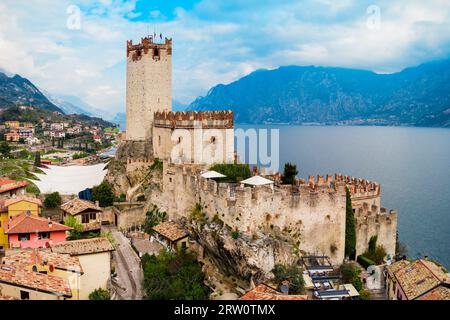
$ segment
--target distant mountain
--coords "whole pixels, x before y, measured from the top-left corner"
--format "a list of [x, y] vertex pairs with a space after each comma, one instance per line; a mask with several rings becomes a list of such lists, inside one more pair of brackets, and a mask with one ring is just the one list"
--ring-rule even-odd
[[57, 111], [63, 113], [63, 111], [47, 99], [43, 93], [32, 83], [29, 80], [18, 75], [10, 75], [0, 72], [0, 109], [8, 108], [17, 105], [30, 105], [42, 109], [50, 111]]
[[423, 64], [392, 74], [377, 74], [371, 71], [341, 68], [306, 66], [289, 66], [271, 70], [258, 70], [228, 85], [220, 84], [210, 89], [205, 97], [199, 97], [189, 106], [189, 110], [213, 110], [230, 109], [234, 111], [236, 122], [257, 124], [272, 123], [307, 124], [365, 124], [431, 126], [450, 127], [450, 59]]
[[40, 91], [47, 97], [49, 101], [64, 111], [65, 114], [82, 114], [90, 116], [94, 115], [93, 114], [79, 106], [65, 100], [59, 97], [53, 95], [41, 88], [40, 87]]

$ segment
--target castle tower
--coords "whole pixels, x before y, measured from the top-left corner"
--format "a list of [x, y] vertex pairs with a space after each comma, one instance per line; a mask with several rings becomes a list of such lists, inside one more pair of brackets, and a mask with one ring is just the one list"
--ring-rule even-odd
[[144, 37], [139, 44], [133, 45], [132, 41], [127, 41], [127, 76], [126, 99], [126, 140], [139, 141], [151, 139], [154, 112], [159, 111], [172, 111], [172, 39], [165, 38], [165, 43], [158, 43], [154, 42], [152, 37]]

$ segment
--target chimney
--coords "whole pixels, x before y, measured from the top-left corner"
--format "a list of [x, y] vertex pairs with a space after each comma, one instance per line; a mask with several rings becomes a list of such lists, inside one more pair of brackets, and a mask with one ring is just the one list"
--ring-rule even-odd
[[48, 227], [51, 228], [52, 228], [52, 222], [49, 216], [48, 219]]
[[98, 208], [99, 206], [99, 201], [97, 200], [96, 199], [95, 204]]

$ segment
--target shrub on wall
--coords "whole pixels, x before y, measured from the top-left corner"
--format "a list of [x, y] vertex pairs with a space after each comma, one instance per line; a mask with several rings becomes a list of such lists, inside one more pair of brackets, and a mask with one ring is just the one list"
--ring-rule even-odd
[[359, 263], [366, 269], [371, 265], [376, 265], [375, 261], [371, 260], [370, 258], [366, 257], [363, 255], [359, 255], [357, 259], [358, 264]]
[[250, 177], [251, 173], [250, 168], [248, 164], [223, 163], [219, 164], [215, 164], [208, 169], [221, 173], [227, 177], [217, 179], [217, 181], [226, 182], [238, 182], [246, 179]]

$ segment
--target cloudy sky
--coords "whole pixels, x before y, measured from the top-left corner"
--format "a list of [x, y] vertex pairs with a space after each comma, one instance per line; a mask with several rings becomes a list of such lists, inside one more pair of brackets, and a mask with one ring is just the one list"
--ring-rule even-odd
[[0, 68], [23, 76], [53, 94], [77, 96], [96, 108], [112, 113], [125, 110], [125, 43], [128, 38], [136, 42], [150, 30], [173, 38], [174, 47], [173, 60], [174, 99], [187, 104], [200, 95], [205, 95], [208, 89], [218, 83], [228, 83], [259, 68], [275, 68], [282, 65], [312, 65], [335, 66], [369, 69], [378, 72], [394, 72], [423, 62], [450, 57], [450, 0], [388, 0], [384, 1], [336, 0], [110, 0], [0, 0]]

